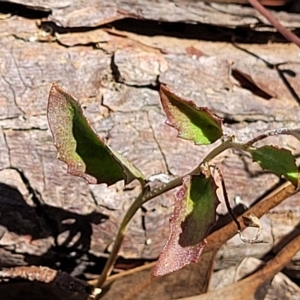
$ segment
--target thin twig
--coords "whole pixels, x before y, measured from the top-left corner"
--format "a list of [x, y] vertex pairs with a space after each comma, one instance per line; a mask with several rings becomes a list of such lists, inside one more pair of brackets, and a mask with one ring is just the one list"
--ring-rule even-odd
[[[298, 192], [299, 190], [289, 182], [287, 181], [273, 191], [264, 198], [255, 204], [251, 207], [242, 215], [238, 217], [238, 220], [242, 221], [242, 216], [248, 215], [252, 213], [254, 214], [259, 218], [278, 205], [290, 196]], [[213, 248], [217, 248], [224, 244], [227, 240], [233, 237], [236, 233], [236, 226], [234, 222], [230, 222], [222, 228], [215, 231], [207, 237], [207, 244], [203, 251], [204, 252], [209, 251]], [[242, 229], [246, 227], [243, 223], [242, 225]], [[300, 177], [298, 181], [300, 185]]]
[[217, 170], [221, 182], [222, 188], [222, 190], [225, 202], [228, 212], [237, 226], [237, 231], [239, 235], [242, 242], [251, 244], [258, 243], [263, 243], [263, 241], [258, 239], [262, 231], [262, 228], [258, 218], [252, 213], [247, 216], [242, 216], [245, 225], [248, 227], [256, 227], [257, 231], [255, 235], [252, 239], [248, 239], [244, 237], [241, 226], [239, 222], [235, 216], [231, 208], [226, 188], [224, 177], [221, 170], [218, 166], [214, 165], [210, 166]]
[[295, 44], [300, 48], [300, 38], [282, 25], [265, 7], [258, 2], [258, 0], [248, 0], [249, 3], [262, 15], [270, 22], [270, 24], [274, 26], [277, 30], [279, 32], [289, 41]]
[[[157, 262], [158, 261], [152, 261], [154, 262], [147, 263], [137, 267], [124, 271], [121, 272], [107, 277], [105, 284], [106, 285], [111, 282], [133, 274], [139, 272], [153, 268]], [[96, 285], [98, 279], [94, 279], [87, 282], [91, 285]]]

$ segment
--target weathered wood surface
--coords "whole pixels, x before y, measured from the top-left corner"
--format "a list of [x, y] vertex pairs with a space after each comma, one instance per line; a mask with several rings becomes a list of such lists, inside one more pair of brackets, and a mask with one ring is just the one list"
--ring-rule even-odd
[[[242, 26], [246, 26], [260, 30], [263, 28], [270, 29], [267, 21], [254, 9], [250, 7], [242, 7], [239, 5], [233, 4], [228, 0], [223, 0], [225, 3], [216, 3], [212, 0], [204, 0], [200, 1], [184, 0], [166, 1], [162, 0], [156, 1], [151, 0], [137, 1], [120, 0], [116, 1], [105, 0], [99, 1], [87, 1], [77, 0], [71, 1], [67, 0], [63, 1], [59, 0], [49, 2], [41, 0], [16, 0], [12, 1], [8, 0], [4, 2], [21, 4], [28, 8], [47, 13], [51, 13], [48, 19], [63, 27], [92, 27], [101, 25], [127, 17], [150, 20], [173, 22], [200, 23], [229, 27]], [[300, 9], [296, 1], [292, 1], [289, 7], [289, 13], [272, 11], [276, 16], [284, 25], [292, 28], [299, 27], [300, 22], [297, 13]]]
[[[241, 140], [246, 140], [265, 130], [298, 125], [300, 117], [300, 87], [299, 82], [300, 66], [299, 49], [291, 44], [235, 45], [224, 42], [210, 42], [159, 35], [150, 36], [99, 28], [82, 33], [78, 30], [71, 33], [49, 35], [37, 27], [36, 21], [15, 16], [0, 19], [0, 266], [10, 266], [27, 264], [60, 265], [64, 259], [68, 262], [60, 266], [78, 275], [104, 255], [111, 244], [124, 212], [138, 192], [137, 184], [125, 189], [122, 182], [108, 188], [104, 186], [88, 186], [83, 180], [67, 175], [65, 166], [57, 160], [46, 118], [46, 108], [49, 89], [52, 82], [57, 82], [79, 99], [94, 128], [115, 149], [126, 155], [148, 176], [161, 172], [175, 175], [189, 172], [209, 149], [176, 138], [177, 132], [165, 125], [165, 117], [160, 109], [157, 87], [159, 82], [167, 83], [173, 90], [193, 100], [200, 106], [207, 106], [224, 119], [229, 132], [233, 129]], [[126, 258], [156, 258], [168, 236], [168, 217], [172, 210], [173, 197], [171, 192], [150, 202], [136, 216], [132, 222], [120, 254]], [[259, 257], [264, 256], [282, 236], [291, 231], [298, 222], [300, 216], [299, 195], [295, 195], [276, 208], [261, 220], [264, 228], [263, 237], [269, 244], [243, 245], [237, 236], [230, 240], [218, 253], [217, 268], [229, 266], [248, 255]], [[247, 158], [241, 159], [239, 153], [227, 152], [218, 160], [224, 172], [231, 200], [239, 196], [248, 206], [279, 182], [279, 178], [262, 172]], [[52, 3], [52, 15], [48, 17], [60, 22], [64, 26], [88, 26], [101, 24], [101, 18], [108, 18], [95, 14], [97, 21], [76, 17], [77, 7], [59, 0], [59, 6]], [[284, 145], [299, 155], [299, 142], [292, 138], [276, 138]], [[143, 17], [156, 20], [158, 11], [146, 12], [151, 7], [144, 3], [134, 9], [143, 12]], [[189, 18], [190, 11], [179, 5], [180, 14], [186, 16], [183, 21], [202, 22], [200, 17]], [[245, 83], [237, 74], [248, 74], [253, 82], [251, 89]], [[166, 21], [182, 21], [175, 13], [167, 15]], [[222, 203], [218, 208], [219, 214], [226, 213], [225, 207]], [[89, 14], [92, 7], [80, 7]], [[26, 5], [44, 5], [33, 1]], [[126, 10], [126, 1], [118, 9]], [[103, 2], [103, 6], [108, 10], [115, 6], [108, 6]]]

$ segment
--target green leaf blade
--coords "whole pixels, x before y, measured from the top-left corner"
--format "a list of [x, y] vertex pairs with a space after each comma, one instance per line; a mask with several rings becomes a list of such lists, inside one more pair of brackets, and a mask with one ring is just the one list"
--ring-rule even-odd
[[219, 203], [216, 193], [217, 188], [214, 180], [211, 176], [207, 178], [201, 175], [199, 176], [192, 176], [188, 192], [186, 212], [186, 215], [181, 225], [182, 229], [182, 233], [180, 237], [179, 243], [182, 247], [191, 246], [195, 245], [203, 241], [203, 240], [207, 235], [210, 228], [214, 225], [216, 218], [216, 208]]
[[286, 179], [290, 181], [293, 185], [298, 186], [298, 169], [294, 157], [290, 151], [284, 148], [280, 148], [268, 145], [262, 147], [249, 150], [252, 156], [253, 160], [257, 162], [261, 167], [263, 169], [268, 170], [279, 176], [283, 175]]
[[158, 261], [152, 273], [153, 276], [162, 276], [180, 269], [193, 262], [197, 262], [206, 243], [205, 238], [216, 219], [216, 208], [219, 203], [216, 193], [216, 185], [212, 176], [207, 177], [202, 174], [200, 175], [187, 176], [183, 178], [183, 183], [181, 188], [176, 194], [176, 199], [174, 211], [170, 221], [170, 233], [169, 238], [161, 253]]
[[119, 159], [116, 158], [113, 153], [93, 130], [90, 125], [76, 99], [56, 84], [53, 84], [50, 91], [47, 111], [48, 121], [55, 145], [58, 152], [58, 159], [66, 163], [68, 167], [68, 172], [72, 175], [82, 177], [89, 183], [94, 184], [104, 183], [111, 185], [123, 179], [128, 183], [137, 177], [123, 171], [125, 167], [120, 162], [121, 155], [118, 154]]
[[107, 146], [107, 147], [110, 151], [112, 154], [114, 158], [119, 164], [121, 166], [122, 170], [125, 175], [125, 180], [126, 184], [129, 183], [135, 179], [138, 179], [142, 185], [143, 187], [145, 184], [145, 177], [137, 167], [125, 157], [123, 156], [119, 153], [111, 148], [112, 147]]
[[166, 123], [177, 130], [178, 130], [178, 136], [184, 139], [191, 140], [196, 144], [201, 145], [211, 144], [223, 136], [222, 128], [222, 120], [211, 113], [209, 109], [205, 107], [197, 107], [193, 102], [178, 96], [173, 93], [165, 86], [161, 84], [160, 91], [160, 96], [163, 109], [166, 114], [168, 119]]

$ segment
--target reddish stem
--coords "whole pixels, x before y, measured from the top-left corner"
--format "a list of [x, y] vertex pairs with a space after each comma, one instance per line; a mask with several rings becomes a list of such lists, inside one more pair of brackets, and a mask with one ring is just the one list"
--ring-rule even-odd
[[248, 0], [249, 3], [262, 15], [270, 22], [270, 24], [274, 26], [288, 41], [292, 42], [298, 46], [300, 49], [300, 38], [282, 25], [265, 7], [258, 2], [258, 0]]

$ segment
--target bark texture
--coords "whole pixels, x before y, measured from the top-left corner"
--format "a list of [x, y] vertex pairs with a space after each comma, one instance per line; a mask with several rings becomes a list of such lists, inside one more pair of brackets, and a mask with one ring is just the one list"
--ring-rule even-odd
[[[158, 84], [165, 83], [176, 92], [196, 102], [198, 106], [205, 106], [224, 119], [228, 132], [234, 131], [240, 140], [247, 140], [264, 131], [281, 127], [299, 127], [300, 111], [300, 73], [299, 48], [290, 44], [274, 43], [260, 44], [267, 40], [282, 40], [252, 8], [235, 5], [207, 4], [200, 1], [150, 1], [88, 1], [51, 1], [50, 6], [42, 1], [20, 1], [1, 1], [0, 29], [0, 267], [34, 264], [56, 266], [75, 275], [90, 273], [93, 265], [106, 256], [125, 211], [138, 193], [138, 185], [134, 183], [128, 188], [121, 181], [112, 187], [88, 185], [81, 179], [67, 175], [65, 166], [56, 159], [56, 153], [47, 124], [46, 113], [48, 94], [52, 82], [58, 83], [79, 99], [95, 130], [116, 150], [127, 156], [148, 176], [158, 173], [183, 174], [194, 168], [211, 147], [198, 147], [187, 141], [177, 139], [175, 130], [165, 125], [165, 118], [159, 103]], [[146, 204], [133, 220], [120, 253], [124, 258], [155, 259], [164, 245], [169, 231], [168, 222], [173, 202], [173, 191]], [[217, 254], [217, 269], [232, 266], [246, 256], [263, 257], [286, 234], [293, 230], [300, 217], [299, 195], [295, 195], [263, 217], [263, 239], [270, 243], [244, 246], [236, 235]], [[280, 181], [277, 177], [262, 171], [246, 157], [241, 158], [237, 152], [227, 152], [220, 156], [218, 162], [223, 171], [231, 200], [238, 199], [247, 205], [256, 201]], [[274, 12], [281, 22], [292, 29], [300, 27], [299, 17], [296, 13]], [[299, 155], [299, 143], [293, 137], [277, 137], [275, 142]], [[219, 214], [226, 214], [225, 205], [221, 204], [218, 209]], [[36, 12], [38, 20], [23, 17]], [[256, 39], [257, 44], [241, 44]], [[231, 42], [231, 37], [240, 42], [236, 44]], [[294, 259], [295, 264], [300, 258], [299, 253]], [[260, 26], [265, 32], [254, 31]], [[210, 42], [208, 37], [219, 42]]]

